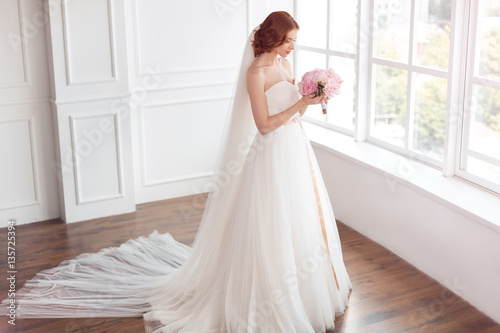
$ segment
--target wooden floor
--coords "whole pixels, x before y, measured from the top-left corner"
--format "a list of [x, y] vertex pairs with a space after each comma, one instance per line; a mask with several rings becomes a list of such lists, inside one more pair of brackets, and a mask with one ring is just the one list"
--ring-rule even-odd
[[[339, 222], [338, 226], [342, 242], [345, 263], [353, 285], [348, 310], [336, 320], [336, 328], [327, 333], [367, 333], [414, 332], [487, 333], [500, 332], [500, 326], [448, 290], [381, 246]], [[169, 232], [178, 241], [191, 245], [203, 213], [202, 208], [206, 198], [206, 194], [202, 194], [140, 205], [135, 213], [70, 224], [57, 220], [17, 226], [16, 233], [17, 288], [41, 270], [55, 266], [63, 260], [73, 258], [84, 252], [95, 252], [104, 247], [117, 246], [131, 238], [148, 235], [155, 229], [161, 232]], [[52, 319], [17, 319], [15, 327], [7, 323], [8, 318], [0, 318], [0, 332], [50, 333], [89, 332], [137, 333], [144, 332], [142, 318]], [[1, 249], [0, 268], [2, 276], [0, 280], [1, 299], [6, 298], [8, 286], [6, 278], [7, 265], [6, 253], [7, 243], [6, 228], [1, 233], [0, 245]]]

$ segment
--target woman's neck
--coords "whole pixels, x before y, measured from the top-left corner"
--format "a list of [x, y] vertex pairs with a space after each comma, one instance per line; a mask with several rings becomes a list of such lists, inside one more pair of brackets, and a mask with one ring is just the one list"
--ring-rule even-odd
[[259, 55], [259, 58], [261, 58], [262, 64], [266, 66], [274, 66], [278, 65], [279, 60], [278, 53], [272, 51], [270, 52], [263, 53]]

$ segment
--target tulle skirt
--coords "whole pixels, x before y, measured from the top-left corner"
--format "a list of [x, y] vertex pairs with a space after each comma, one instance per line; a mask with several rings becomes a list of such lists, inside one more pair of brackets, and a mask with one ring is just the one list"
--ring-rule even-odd
[[345, 311], [351, 286], [343, 261], [340, 241], [332, 208], [312, 147], [299, 121], [289, 125], [285, 125], [266, 135], [256, 134], [244, 163], [238, 184], [224, 212], [227, 222], [222, 230], [212, 230], [211, 242], [195, 242], [192, 248], [177, 241], [169, 234], [159, 234], [155, 231], [149, 236], [130, 240], [119, 247], [107, 248], [93, 254], [83, 254], [56, 267], [39, 273], [17, 292], [17, 317], [109, 317], [144, 316], [146, 332], [279, 332], [288, 333], [323, 332], [334, 327], [334, 318]]

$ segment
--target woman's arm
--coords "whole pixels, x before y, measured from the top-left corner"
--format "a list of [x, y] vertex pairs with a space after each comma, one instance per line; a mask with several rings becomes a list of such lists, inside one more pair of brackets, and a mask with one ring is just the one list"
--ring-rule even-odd
[[[281, 58], [283, 65], [290, 75], [290, 77], [293, 77], [291, 66], [287, 58]], [[306, 112], [308, 105], [306, 105], [298, 111], [300, 111], [300, 116], [301, 116]], [[295, 86], [295, 79], [293, 79], [293, 83]]]
[[260, 133], [263, 135], [267, 134], [278, 128], [282, 125], [296, 113], [305, 109], [307, 105], [321, 103], [321, 97], [313, 97], [313, 94], [308, 96], [304, 96], [296, 103], [289, 108], [275, 115], [271, 116], [268, 115], [267, 101], [264, 90], [265, 84], [265, 77], [263, 71], [257, 69], [247, 72], [247, 88], [250, 98], [253, 116], [257, 127]]

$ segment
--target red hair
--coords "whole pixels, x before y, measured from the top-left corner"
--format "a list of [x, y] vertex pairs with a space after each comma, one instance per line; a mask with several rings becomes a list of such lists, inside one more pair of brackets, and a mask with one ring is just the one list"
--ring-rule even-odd
[[284, 11], [276, 11], [269, 15], [260, 26], [260, 29], [256, 30], [252, 44], [255, 57], [263, 53], [269, 52], [275, 48], [285, 43], [288, 32], [295, 29], [299, 30], [299, 25], [290, 14]]

